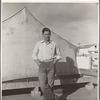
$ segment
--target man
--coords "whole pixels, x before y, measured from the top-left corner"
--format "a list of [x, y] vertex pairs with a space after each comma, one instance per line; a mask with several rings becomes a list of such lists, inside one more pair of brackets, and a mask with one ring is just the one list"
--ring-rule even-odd
[[54, 85], [55, 69], [55, 65], [61, 58], [60, 54], [60, 50], [59, 49], [54, 41], [50, 40], [51, 33], [50, 29], [46, 28], [45, 27], [42, 31], [43, 40], [36, 43], [35, 47], [34, 48], [32, 57], [39, 67], [39, 71], [38, 75], [40, 87], [43, 93], [44, 99], [45, 100], [55, 100], [55, 96], [52, 90], [53, 85]]

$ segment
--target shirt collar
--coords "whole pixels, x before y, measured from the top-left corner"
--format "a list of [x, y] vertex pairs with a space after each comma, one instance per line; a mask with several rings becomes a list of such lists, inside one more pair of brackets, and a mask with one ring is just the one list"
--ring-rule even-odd
[[[46, 41], [42, 40], [41, 43], [44, 43]], [[51, 43], [53, 41], [51, 40], [47, 43]]]

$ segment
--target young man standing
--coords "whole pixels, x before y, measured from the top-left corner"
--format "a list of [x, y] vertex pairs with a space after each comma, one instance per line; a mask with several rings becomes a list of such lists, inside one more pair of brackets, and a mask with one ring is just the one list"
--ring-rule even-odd
[[53, 92], [52, 89], [53, 85], [54, 85], [55, 69], [55, 64], [61, 59], [60, 52], [60, 51], [55, 42], [50, 39], [51, 35], [51, 33], [50, 29], [46, 28], [45, 27], [42, 31], [43, 40], [36, 43], [35, 48], [34, 46], [33, 54], [32, 56], [34, 60], [37, 64], [39, 66], [39, 70], [38, 75], [40, 87], [43, 93], [44, 100], [56, 100], [55, 97], [56, 97]]

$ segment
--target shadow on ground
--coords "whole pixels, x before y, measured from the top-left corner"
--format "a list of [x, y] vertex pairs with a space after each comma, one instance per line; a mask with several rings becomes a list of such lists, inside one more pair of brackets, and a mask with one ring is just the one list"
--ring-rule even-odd
[[60, 94], [60, 95], [59, 99], [62, 100], [63, 99], [64, 100], [68, 100], [66, 99], [67, 97], [67, 96], [73, 93], [80, 88], [84, 87], [87, 83], [77, 84], [76, 84], [78, 79], [81, 77], [79, 73], [78, 67], [76, 66], [76, 62], [70, 57], [67, 56], [66, 58], [66, 62], [58, 62], [56, 66], [56, 75], [60, 80], [60, 82], [61, 86], [55, 86], [54, 89], [55, 93]]
[[68, 84], [72, 83], [76, 83], [78, 79], [79, 77], [80, 79], [80, 76], [78, 68], [75, 63], [76, 63], [72, 58], [67, 56], [66, 58], [66, 62], [58, 62], [56, 66], [56, 75], [60, 80], [61, 85], [66, 84], [67, 84], [70, 83]]
[[[89, 84], [87, 83], [80, 83], [78, 84], [68, 84], [70, 85], [66, 84], [68, 85], [59, 86], [55, 86], [54, 89], [54, 93], [60, 97], [59, 98], [59, 100], [67, 100], [67, 97], [78, 90], [79, 89], [85, 87], [86, 84]], [[60, 95], [61, 96], [59, 96], [59, 95]]]

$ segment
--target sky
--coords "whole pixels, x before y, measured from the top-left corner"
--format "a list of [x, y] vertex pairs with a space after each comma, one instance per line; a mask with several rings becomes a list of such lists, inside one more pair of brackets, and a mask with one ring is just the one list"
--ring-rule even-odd
[[70, 42], [75, 45], [82, 45], [93, 44], [98, 42], [98, 9], [98, 5], [95, 3], [5, 3], [3, 4], [2, 15], [2, 20], [4, 20], [8, 18], [13, 15], [20, 10], [25, 7], [27, 7], [27, 8], [33, 15], [34, 16], [43, 24], [47, 27], [48, 27], [54, 32]]

